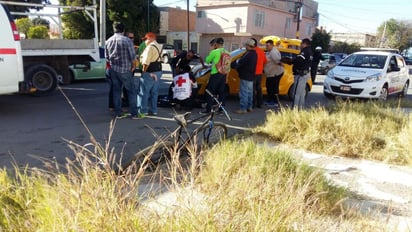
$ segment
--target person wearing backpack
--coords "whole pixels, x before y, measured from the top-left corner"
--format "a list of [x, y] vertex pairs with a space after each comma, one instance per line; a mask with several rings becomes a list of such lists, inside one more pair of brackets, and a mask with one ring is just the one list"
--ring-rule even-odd
[[[225, 103], [225, 94], [226, 78], [227, 74], [230, 69], [230, 63], [225, 65], [220, 62], [222, 57], [226, 54], [230, 54], [223, 48], [224, 42], [223, 38], [218, 37], [214, 39], [209, 43], [211, 50], [205, 60], [205, 62], [212, 65], [211, 74], [206, 88], [214, 95], [217, 95], [220, 102], [224, 105]], [[206, 99], [207, 103], [205, 110], [200, 112], [202, 114], [209, 114], [211, 111], [211, 109], [213, 102], [212, 96], [206, 95]], [[227, 55], [223, 60], [227, 61]]]

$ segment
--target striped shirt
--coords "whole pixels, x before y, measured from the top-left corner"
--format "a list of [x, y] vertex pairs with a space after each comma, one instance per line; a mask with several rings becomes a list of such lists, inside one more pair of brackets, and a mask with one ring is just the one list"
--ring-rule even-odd
[[131, 40], [120, 33], [116, 33], [108, 39], [106, 43], [105, 56], [110, 65], [110, 68], [117, 72], [121, 73], [125, 73], [130, 72], [135, 58], [135, 53], [134, 46]]

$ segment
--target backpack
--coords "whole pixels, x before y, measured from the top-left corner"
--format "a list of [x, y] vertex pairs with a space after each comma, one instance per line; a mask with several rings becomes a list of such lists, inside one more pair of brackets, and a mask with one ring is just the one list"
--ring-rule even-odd
[[231, 58], [230, 54], [223, 50], [220, 56], [219, 62], [216, 65], [216, 67], [219, 73], [224, 74], [226, 74], [225, 75], [229, 73], [231, 69]]

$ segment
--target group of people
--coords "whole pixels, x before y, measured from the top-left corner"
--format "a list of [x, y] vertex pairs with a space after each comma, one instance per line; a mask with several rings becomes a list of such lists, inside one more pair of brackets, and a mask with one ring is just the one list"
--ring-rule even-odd
[[[125, 29], [123, 24], [117, 22], [113, 25], [115, 34], [106, 41], [105, 54], [107, 62], [107, 78], [110, 84], [109, 99], [109, 108], [113, 108], [116, 118], [121, 119], [129, 116], [133, 119], [138, 119], [150, 114], [157, 115], [157, 102], [159, 83], [162, 74], [161, 57], [161, 45], [156, 42], [156, 34], [150, 32], [145, 35], [144, 41], [139, 48], [138, 57], [136, 57], [136, 52], [131, 33], [125, 33]], [[122, 93], [126, 96], [128, 103], [128, 113], [122, 112]], [[137, 79], [134, 75], [135, 70], [140, 70], [141, 74]]]
[[[133, 41], [133, 33], [125, 34], [123, 23], [114, 23], [115, 34], [107, 40], [105, 52], [107, 63], [107, 74], [110, 85], [109, 104], [118, 119], [130, 116], [133, 120], [149, 115], [157, 115], [157, 102], [159, 87], [159, 81], [162, 75], [161, 54], [162, 46], [157, 43], [155, 34], [150, 32], [145, 35], [139, 47], [137, 57]], [[294, 98], [293, 107], [303, 108], [305, 101], [305, 91], [306, 83], [310, 77], [310, 68], [313, 58], [309, 39], [303, 39], [301, 45], [301, 53], [293, 59], [283, 59], [273, 40], [266, 41], [266, 51], [259, 47], [256, 39], [252, 38], [245, 42], [246, 51], [241, 58], [231, 63], [229, 67], [238, 70], [240, 81], [240, 88], [239, 95], [240, 101], [239, 108], [236, 113], [243, 114], [250, 112], [255, 108], [261, 108], [264, 103], [270, 107], [276, 107], [279, 103], [279, 84], [284, 72], [283, 63], [293, 64], [294, 85], [293, 94]], [[229, 53], [225, 50], [223, 38], [218, 37], [209, 42], [210, 52], [204, 60], [192, 50], [182, 52], [171, 61], [171, 68], [175, 86], [171, 86], [169, 93], [175, 96], [180, 96], [179, 100], [193, 99], [196, 93], [191, 90], [195, 87], [195, 80], [191, 72], [190, 63], [192, 59], [199, 59], [204, 68], [206, 63], [211, 65], [211, 74], [206, 88], [225, 105], [225, 88], [227, 81], [227, 73], [222, 73], [217, 67], [223, 53]], [[199, 113], [210, 114], [214, 99], [206, 93], [206, 108]], [[261, 80], [264, 73], [266, 77], [267, 101], [263, 103]], [[122, 112], [122, 94], [128, 99], [128, 113]], [[135, 70], [140, 70], [141, 74], [137, 79], [134, 74]]]
[[267, 101], [264, 103], [270, 107], [277, 107], [279, 103], [278, 93], [279, 95], [279, 86], [280, 80], [283, 75], [284, 71], [283, 63], [293, 64], [294, 85], [293, 92], [294, 101], [293, 102], [293, 107], [302, 109], [305, 103], [306, 83], [310, 77], [309, 72], [313, 57], [310, 45], [310, 40], [306, 38], [302, 40], [300, 54], [296, 57], [292, 59], [283, 59], [273, 40], [266, 40], [266, 52], [259, 48], [256, 39], [252, 38], [245, 43], [246, 52], [241, 58], [232, 63], [231, 67], [238, 70], [240, 81], [240, 89], [239, 94], [240, 102], [240, 106], [236, 113], [243, 114], [250, 112], [255, 108], [261, 108], [263, 100], [261, 86], [262, 73], [266, 74]]

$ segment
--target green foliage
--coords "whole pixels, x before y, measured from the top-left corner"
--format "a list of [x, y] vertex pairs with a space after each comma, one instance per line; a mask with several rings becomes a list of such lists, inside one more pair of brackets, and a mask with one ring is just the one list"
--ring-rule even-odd
[[[383, 47], [396, 48], [401, 51], [409, 47], [410, 47], [410, 41], [412, 37], [412, 21], [406, 21], [398, 20], [391, 18], [381, 24], [378, 28], [377, 35], [378, 41], [378, 45], [381, 45]], [[384, 27], [386, 23], [386, 28]]]
[[[11, 12], [29, 12], [30, 9], [40, 10], [43, 8], [41, 7], [32, 7], [13, 5], [7, 5], [7, 6]], [[45, 4], [50, 4], [50, 1], [48, 0], [4, 0], [7, 2], [13, 2], [26, 3]], [[28, 16], [16, 15], [13, 17], [18, 18], [24, 18]]]
[[[158, 32], [160, 14], [156, 6], [153, 5], [152, 0], [149, 1], [149, 12], [148, 11], [148, 1], [144, 0], [126, 0], [122, 1], [114, 0], [106, 0], [107, 7], [106, 12], [106, 38], [109, 38], [113, 34], [113, 30], [112, 26], [113, 22], [118, 21], [123, 23], [127, 32], [133, 32], [136, 36], [134, 37], [141, 37], [149, 30], [154, 32]], [[63, 31], [64, 38], [75, 39], [88, 39], [93, 38], [93, 34], [94, 30], [92, 21], [87, 15], [79, 11], [77, 12], [73, 12], [63, 15], [62, 19], [65, 25], [64, 32]], [[94, 4], [92, 0], [59, 0], [60, 4], [65, 5], [82, 6]], [[148, 23], [148, 12], [150, 21]]]
[[20, 18], [16, 20], [16, 24], [19, 31], [19, 32], [24, 34], [26, 39], [27, 38], [28, 38], [27, 34], [29, 30], [33, 25], [32, 21], [27, 17], [23, 18]]
[[351, 44], [345, 43], [347, 42], [343, 42], [337, 41], [339, 42], [335, 42], [335, 44], [330, 48], [330, 52], [333, 53], [342, 53], [351, 54], [351, 53], [359, 51], [361, 46], [360, 45], [355, 43]]
[[50, 22], [47, 20], [43, 18], [37, 17], [38, 18], [34, 18], [32, 21], [33, 24], [36, 25], [41, 25], [46, 26], [49, 30], [50, 26]]
[[321, 28], [321, 29], [316, 28], [315, 31], [316, 32], [312, 35], [311, 42], [311, 47], [314, 49], [318, 46], [322, 47], [322, 52], [328, 52], [329, 50], [329, 46], [331, 38], [331, 35]]
[[38, 26], [34, 26], [30, 28], [27, 34], [29, 39], [44, 39], [49, 38], [48, 32], [48, 28], [46, 26], [42, 25]]

